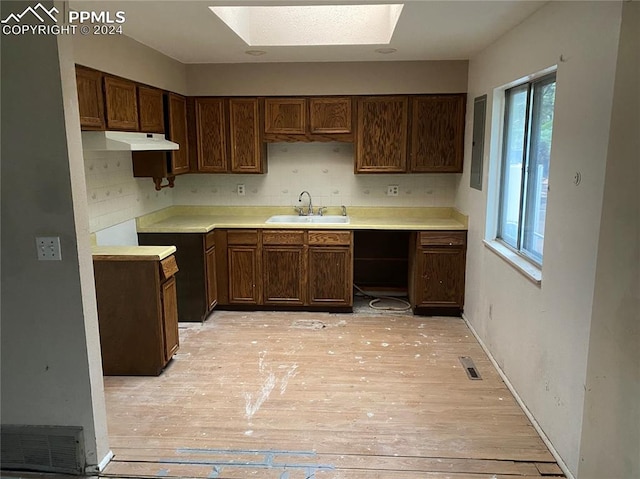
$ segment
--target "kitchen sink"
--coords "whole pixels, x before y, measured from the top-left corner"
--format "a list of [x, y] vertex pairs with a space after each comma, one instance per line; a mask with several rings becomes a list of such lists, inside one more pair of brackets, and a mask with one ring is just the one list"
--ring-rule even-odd
[[266, 221], [266, 223], [293, 224], [349, 224], [350, 220], [349, 216], [334, 215], [316, 216], [283, 215], [276, 215], [269, 217]]

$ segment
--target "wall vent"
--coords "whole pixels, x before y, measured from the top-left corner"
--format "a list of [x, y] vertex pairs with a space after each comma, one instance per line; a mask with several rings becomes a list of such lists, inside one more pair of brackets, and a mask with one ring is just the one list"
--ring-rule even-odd
[[1, 425], [1, 443], [0, 466], [3, 470], [28, 470], [77, 474], [84, 474], [85, 462], [81, 427], [55, 426]]
[[464, 357], [459, 357], [461, 363], [466, 372], [469, 379], [474, 380], [481, 380], [482, 378], [479, 373], [473, 361], [470, 357], [462, 356]]

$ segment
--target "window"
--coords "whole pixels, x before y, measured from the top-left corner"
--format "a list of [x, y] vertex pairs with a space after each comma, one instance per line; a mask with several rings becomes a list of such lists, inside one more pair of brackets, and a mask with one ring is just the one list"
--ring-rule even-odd
[[556, 79], [555, 73], [518, 85], [505, 91], [505, 113], [497, 238], [539, 266], [542, 266], [545, 222], [547, 207], [548, 178], [554, 111]]

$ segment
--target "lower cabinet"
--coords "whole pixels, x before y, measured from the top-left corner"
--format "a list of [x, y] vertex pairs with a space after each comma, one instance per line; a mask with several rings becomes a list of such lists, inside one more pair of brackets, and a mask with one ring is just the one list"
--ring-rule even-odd
[[180, 271], [176, 274], [177, 284], [178, 318], [180, 322], [203, 322], [218, 302], [218, 292], [215, 262], [216, 252], [214, 231], [209, 233], [138, 233], [138, 241], [140, 245], [174, 245], [177, 249], [175, 256], [180, 267]]
[[216, 242], [217, 248], [224, 247], [225, 255], [218, 248], [218, 284], [219, 304], [224, 307], [258, 307], [263, 306], [286, 307], [310, 307], [314, 309], [350, 309], [353, 304], [353, 271], [352, 267], [353, 245], [351, 231], [313, 230], [256, 230], [231, 229], [217, 231]]
[[310, 231], [308, 240], [309, 246], [309, 265], [308, 270], [309, 292], [308, 305], [316, 305], [353, 307], [353, 244], [351, 231], [336, 231], [332, 232], [324, 231]]
[[289, 305], [302, 306], [306, 303], [307, 263], [307, 247], [305, 243], [305, 231], [298, 230], [290, 231], [264, 230], [263, 237], [262, 260], [263, 264], [263, 301], [265, 305]]
[[464, 301], [465, 273], [466, 261], [466, 231], [425, 231], [414, 233], [411, 239], [410, 251], [409, 294], [411, 304], [415, 312], [422, 313], [459, 315], [463, 311]]
[[178, 318], [175, 274], [178, 270], [174, 255], [162, 260], [118, 259], [111, 257], [94, 257], [94, 271], [103, 371], [104, 375], [159, 375], [178, 349]]

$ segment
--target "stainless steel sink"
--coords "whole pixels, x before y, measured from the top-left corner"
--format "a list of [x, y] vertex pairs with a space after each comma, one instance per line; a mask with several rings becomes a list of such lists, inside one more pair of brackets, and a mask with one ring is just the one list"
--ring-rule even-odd
[[284, 224], [349, 224], [350, 220], [349, 216], [334, 215], [316, 216], [281, 215], [275, 215], [268, 218], [265, 222], [271, 224], [275, 223]]

